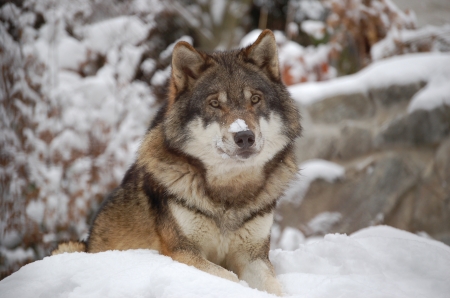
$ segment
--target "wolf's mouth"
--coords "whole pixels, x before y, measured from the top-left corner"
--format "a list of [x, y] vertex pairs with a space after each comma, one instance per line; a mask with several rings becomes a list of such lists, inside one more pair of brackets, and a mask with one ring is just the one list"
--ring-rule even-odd
[[224, 159], [230, 159], [241, 160], [245, 160], [259, 153], [258, 151], [253, 149], [237, 150], [236, 151], [232, 153], [228, 153], [223, 150], [222, 148], [218, 147], [217, 148], [218, 152], [220, 156]]
[[257, 152], [259, 151], [251, 149], [239, 150], [236, 151], [231, 154], [226, 152], [220, 148], [217, 148], [217, 150], [220, 156], [224, 159], [228, 159], [230, 158], [238, 160], [244, 160], [249, 158], [259, 153]]
[[241, 159], [247, 159], [258, 152], [254, 151], [256, 150], [251, 150], [248, 149], [244, 150], [239, 150], [236, 152], [236, 156]]

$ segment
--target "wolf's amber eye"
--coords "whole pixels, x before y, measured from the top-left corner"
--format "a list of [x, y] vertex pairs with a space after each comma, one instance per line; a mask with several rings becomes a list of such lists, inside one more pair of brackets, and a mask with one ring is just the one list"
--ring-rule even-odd
[[261, 96], [257, 95], [253, 95], [251, 98], [251, 100], [252, 104], [256, 104], [261, 100]]
[[215, 108], [218, 108], [219, 106], [219, 101], [217, 100], [211, 100], [210, 103], [211, 106]]

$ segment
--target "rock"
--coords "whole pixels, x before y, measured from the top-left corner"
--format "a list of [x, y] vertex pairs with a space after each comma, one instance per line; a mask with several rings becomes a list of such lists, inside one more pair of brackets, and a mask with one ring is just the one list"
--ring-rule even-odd
[[427, 179], [421, 181], [407, 192], [399, 201], [397, 206], [390, 214], [386, 215], [385, 223], [389, 225], [414, 232], [425, 232], [433, 237], [450, 245], [450, 232], [449, 228], [450, 218], [450, 194], [442, 185], [440, 180], [435, 174]]
[[318, 180], [312, 183], [301, 204], [297, 207], [287, 203], [278, 206], [283, 217], [281, 224], [293, 226], [293, 224], [308, 236], [308, 232], [305, 228], [311, 220], [319, 214], [326, 212], [341, 213], [341, 220], [334, 225], [328, 232], [337, 233], [351, 233], [364, 227], [369, 226], [383, 218], [383, 214], [390, 214], [404, 194], [418, 183], [420, 176], [420, 172], [416, 164], [409, 158], [404, 157], [402, 153], [386, 153], [356, 175], [334, 183]]
[[349, 121], [346, 121], [341, 129], [341, 134], [337, 146], [337, 157], [344, 160], [350, 159], [364, 154], [370, 151], [372, 143], [372, 135], [370, 130], [362, 126]]
[[401, 145], [412, 146], [428, 144], [435, 144], [442, 140], [450, 134], [450, 107], [444, 105], [431, 111], [423, 110], [417, 110], [410, 114], [406, 114], [397, 119], [392, 120], [376, 137], [374, 142], [376, 147], [379, 148], [385, 147], [391, 145]]
[[441, 181], [443, 187], [447, 189], [450, 197], [450, 138], [447, 138], [441, 145], [438, 149], [436, 153], [435, 160], [437, 171], [436, 171]]
[[281, 230], [288, 226], [299, 228], [306, 237], [328, 233], [350, 233], [364, 227], [379, 224], [386, 224], [415, 233], [424, 232], [432, 237], [450, 245], [450, 106], [443, 105], [432, 110], [417, 110], [411, 113], [407, 112], [408, 103], [412, 96], [425, 85], [421, 82], [370, 90], [367, 96], [363, 94], [342, 95], [331, 97], [302, 108], [304, 136], [298, 140], [296, 153], [300, 163], [308, 159], [320, 158], [338, 162], [346, 168], [345, 178], [334, 183], [321, 180], [316, 180], [311, 183], [300, 204], [283, 201], [278, 206], [276, 221]]
[[335, 155], [336, 147], [337, 142], [338, 144], [339, 134], [332, 130], [323, 130], [315, 128], [306, 132], [305, 130], [305, 135], [298, 139], [296, 143], [296, 154], [297, 162], [300, 163], [306, 160], [316, 158], [325, 159], [330, 159]]
[[383, 106], [388, 107], [392, 105], [400, 102], [409, 101], [413, 96], [416, 93], [427, 84], [424, 82], [416, 82], [411, 84], [401, 85], [394, 85], [386, 87], [373, 89], [369, 90], [370, 97], [376, 102], [380, 103]]
[[356, 94], [341, 95], [330, 97], [314, 103], [308, 107], [309, 112], [313, 121], [315, 122], [330, 123], [337, 123], [345, 119], [352, 120], [366, 119], [372, 117], [375, 112], [375, 108], [373, 102], [365, 95], [361, 93], [354, 93]]

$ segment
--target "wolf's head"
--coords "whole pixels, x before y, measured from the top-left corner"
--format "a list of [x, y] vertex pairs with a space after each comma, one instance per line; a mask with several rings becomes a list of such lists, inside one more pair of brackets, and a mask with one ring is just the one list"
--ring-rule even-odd
[[209, 54], [196, 50], [186, 42], [177, 43], [173, 52], [169, 100], [162, 122], [166, 143], [169, 147], [198, 159], [208, 168], [217, 166], [236, 167], [263, 165], [292, 143], [301, 132], [298, 110], [281, 80], [275, 39], [271, 30], [264, 30], [255, 43], [243, 49]]

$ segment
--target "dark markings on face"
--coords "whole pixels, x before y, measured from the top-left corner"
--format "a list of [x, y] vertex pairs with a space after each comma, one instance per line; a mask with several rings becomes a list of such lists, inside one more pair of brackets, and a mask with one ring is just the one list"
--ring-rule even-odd
[[[219, 52], [208, 55], [210, 61], [209, 66], [197, 79], [190, 90], [185, 90], [177, 95], [172, 108], [176, 109], [178, 131], [183, 134], [184, 138], [181, 143], [187, 141], [189, 133], [187, 129], [190, 122], [199, 117], [202, 119], [205, 127], [214, 122], [225, 124], [225, 120], [230, 113], [246, 115], [251, 112], [254, 119], [264, 118], [268, 121], [271, 113], [274, 112], [281, 117], [283, 124], [283, 133], [293, 140], [300, 134], [300, 125], [293, 125], [300, 122], [298, 112], [286, 88], [280, 81], [272, 80], [258, 67], [250, 62], [245, 62], [239, 50], [226, 52]], [[252, 104], [250, 98], [243, 93], [247, 89], [253, 90], [254, 93], [262, 95], [259, 103]], [[226, 93], [227, 101], [222, 103], [219, 99], [220, 92]], [[160, 113], [155, 119], [154, 124], [162, 121], [164, 113]], [[211, 106], [211, 100], [218, 100], [219, 107]]]

